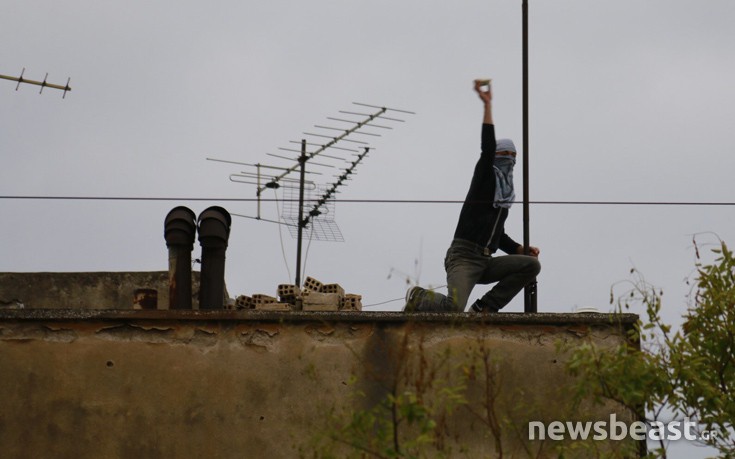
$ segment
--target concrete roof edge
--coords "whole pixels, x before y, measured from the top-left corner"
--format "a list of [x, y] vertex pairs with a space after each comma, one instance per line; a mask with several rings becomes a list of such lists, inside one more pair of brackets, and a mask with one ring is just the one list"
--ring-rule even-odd
[[463, 313], [421, 313], [350, 311], [332, 311], [316, 312], [306, 311], [214, 310], [122, 310], [100, 309], [0, 309], [0, 320], [32, 321], [125, 320], [240, 321], [311, 322], [406, 322], [410, 321], [431, 322], [506, 324], [547, 325], [579, 324], [596, 325], [607, 325], [614, 324], [631, 326], [638, 321], [639, 316], [635, 314], [589, 313], [509, 313], [487, 314]]

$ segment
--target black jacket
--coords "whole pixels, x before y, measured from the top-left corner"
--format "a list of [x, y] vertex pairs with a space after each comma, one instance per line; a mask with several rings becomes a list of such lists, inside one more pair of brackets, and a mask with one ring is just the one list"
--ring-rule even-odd
[[504, 224], [509, 212], [507, 208], [493, 206], [496, 184], [495, 174], [493, 168], [496, 146], [494, 126], [490, 124], [482, 124], [481, 156], [475, 167], [470, 187], [461, 210], [454, 238], [466, 240], [490, 249], [493, 253], [499, 248], [508, 254], [515, 254], [520, 245], [512, 239], [505, 233]]

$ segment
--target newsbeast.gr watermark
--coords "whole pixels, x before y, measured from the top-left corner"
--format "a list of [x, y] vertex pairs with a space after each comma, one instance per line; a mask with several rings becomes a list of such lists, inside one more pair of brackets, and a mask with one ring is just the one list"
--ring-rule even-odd
[[547, 423], [540, 421], [530, 421], [528, 427], [529, 440], [543, 440], [548, 439], [556, 441], [571, 440], [579, 440], [584, 441], [590, 439], [599, 441], [610, 440], [623, 440], [629, 438], [634, 440], [673, 441], [683, 439], [690, 441], [705, 441], [716, 437], [717, 431], [702, 431], [697, 429], [697, 424], [687, 418], [683, 421], [673, 421], [665, 423], [660, 421], [653, 421], [649, 423], [641, 421], [636, 421], [629, 424], [625, 422], [617, 420], [616, 414], [612, 413], [608, 420], [592, 421], [554, 421]]

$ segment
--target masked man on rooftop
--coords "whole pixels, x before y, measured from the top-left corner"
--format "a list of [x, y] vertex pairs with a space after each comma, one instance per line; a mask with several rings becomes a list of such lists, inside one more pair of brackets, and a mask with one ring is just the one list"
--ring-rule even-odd
[[[475, 80], [474, 88], [484, 105], [481, 145], [481, 155], [475, 167], [469, 190], [462, 207], [453, 240], [446, 254], [445, 267], [447, 274], [448, 297], [416, 286], [409, 289], [406, 295], [405, 312], [464, 312], [471, 292], [475, 285], [496, 283], [493, 288], [472, 304], [469, 311], [480, 313], [496, 313], [540, 273], [539, 248], [529, 247], [528, 256], [524, 247], [516, 242], [505, 233], [504, 225], [514, 199], [513, 168], [516, 161], [516, 149], [511, 139], [496, 139], [492, 111], [492, 93], [489, 81]], [[503, 256], [494, 256], [498, 248], [509, 255]]]

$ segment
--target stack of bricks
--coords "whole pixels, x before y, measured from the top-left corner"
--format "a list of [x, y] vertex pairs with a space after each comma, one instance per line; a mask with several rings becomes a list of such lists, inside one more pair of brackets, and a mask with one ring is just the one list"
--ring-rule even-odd
[[255, 305], [254, 300], [250, 297], [245, 295], [241, 295], [236, 298], [235, 304], [236, 310], [243, 310], [243, 309], [247, 310], [254, 309]]
[[320, 291], [323, 293], [335, 293], [339, 295], [340, 297], [344, 297], [345, 295], [345, 290], [338, 284], [324, 284], [321, 289]]
[[304, 290], [302, 294], [302, 309], [305, 311], [338, 311], [344, 294], [344, 289], [337, 284], [330, 284], [326, 286], [319, 281], [308, 276], [304, 284]]
[[251, 297], [244, 295], [238, 296], [235, 302], [236, 310], [249, 309], [277, 311], [303, 310], [308, 311], [362, 311], [361, 295], [346, 294], [344, 289], [338, 284], [324, 284], [318, 280], [311, 277], [307, 277], [302, 288], [292, 284], [279, 284], [277, 291], [278, 298], [263, 294], [255, 294]]
[[291, 284], [280, 284], [278, 287], [278, 296], [281, 303], [287, 303], [291, 305], [293, 309], [297, 310], [301, 310], [301, 291], [298, 286]]
[[362, 311], [361, 295], [351, 294], [346, 294], [342, 299], [339, 309], [345, 311]]
[[252, 297], [256, 310], [283, 311], [291, 311], [291, 305], [287, 303], [280, 303], [276, 298], [263, 294], [254, 294]]
[[302, 307], [303, 311], [338, 311], [341, 300], [341, 297], [336, 293], [331, 293], [315, 292], [307, 289], [302, 296]]
[[305, 281], [304, 280], [304, 284], [303, 288], [304, 292], [308, 291], [315, 292], [321, 292], [322, 288], [324, 284], [321, 282], [311, 277], [307, 277]]

